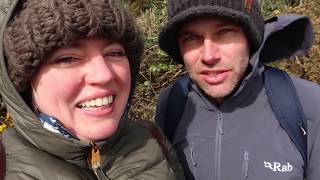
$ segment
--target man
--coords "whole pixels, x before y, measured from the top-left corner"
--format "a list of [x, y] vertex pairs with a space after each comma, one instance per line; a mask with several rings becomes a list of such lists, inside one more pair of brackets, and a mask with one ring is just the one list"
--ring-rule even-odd
[[[239, 180], [243, 179], [252, 180], [301, 180], [305, 177], [309, 180], [320, 179], [320, 113], [318, 105], [320, 101], [320, 90], [319, 85], [299, 78], [290, 77], [306, 118], [306, 124], [301, 123], [295, 124], [300, 134], [296, 133], [292, 135], [307, 139], [306, 154], [303, 154], [295, 143], [296, 137], [291, 137], [278, 119], [278, 114], [291, 114], [282, 112], [278, 113], [273, 108], [270, 98], [274, 97], [266, 92], [275, 92], [266, 90], [267, 85], [265, 79], [271, 79], [266, 75], [267, 69], [263, 63], [304, 53], [311, 47], [313, 40], [313, 33], [311, 24], [307, 17], [292, 14], [273, 18], [265, 22], [257, 0], [168, 0], [168, 21], [161, 30], [159, 38], [160, 47], [178, 62], [184, 65], [191, 80], [190, 86], [187, 92], [182, 115], [178, 119], [177, 129], [173, 128], [173, 133], [171, 138], [173, 122], [168, 120], [168, 112], [164, 106], [176, 101], [180, 101], [178, 97], [168, 97], [174, 86], [169, 87], [161, 93], [157, 109], [156, 121], [171, 140], [182, 162], [188, 179], [205, 180]], [[289, 95], [287, 100], [291, 100], [294, 96]], [[177, 105], [174, 109], [180, 109]]]

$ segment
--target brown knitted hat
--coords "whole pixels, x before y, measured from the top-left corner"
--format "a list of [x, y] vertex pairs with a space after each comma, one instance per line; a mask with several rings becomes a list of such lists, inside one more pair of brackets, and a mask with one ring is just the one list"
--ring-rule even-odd
[[178, 36], [178, 32], [184, 23], [198, 17], [205, 16], [217, 16], [227, 18], [236, 22], [242, 25], [247, 36], [251, 47], [251, 53], [258, 49], [262, 41], [264, 32], [264, 18], [263, 18], [258, 0], [168, 0], [167, 6], [168, 16], [168, 21], [163, 27], [160, 32], [159, 39], [159, 44], [160, 48], [166, 52], [178, 62], [183, 64], [183, 62], [179, 49], [177, 41]]
[[30, 86], [30, 79], [37, 70], [47, 54], [56, 48], [66, 46], [76, 39], [81, 38], [98, 36], [102, 36], [119, 41], [125, 48], [130, 64], [132, 80], [135, 81], [140, 65], [144, 48], [144, 44], [143, 39], [134, 19], [124, 7], [119, 0], [27, 0], [16, 9], [16, 13], [7, 27], [4, 37], [4, 47], [7, 60], [8, 73], [14, 85], [19, 92], [25, 92]]

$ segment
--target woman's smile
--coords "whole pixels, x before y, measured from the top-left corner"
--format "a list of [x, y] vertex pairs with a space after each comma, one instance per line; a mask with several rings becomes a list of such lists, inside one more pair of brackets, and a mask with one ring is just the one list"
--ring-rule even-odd
[[[47, 60], [50, 63], [43, 64], [39, 71], [33, 78], [32, 83], [35, 102], [41, 112], [58, 119], [64, 127], [81, 139], [96, 140], [107, 138], [115, 132], [126, 108], [130, 92], [131, 84], [130, 65], [123, 46], [119, 43], [100, 37], [88, 38], [75, 41], [70, 46], [55, 50]], [[54, 91], [48, 91], [48, 89], [54, 89]]]

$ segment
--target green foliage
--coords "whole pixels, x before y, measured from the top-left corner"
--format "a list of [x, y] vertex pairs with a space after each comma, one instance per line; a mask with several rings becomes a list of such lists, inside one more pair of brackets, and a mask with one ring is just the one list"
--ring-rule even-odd
[[135, 13], [135, 14], [140, 15], [146, 12], [147, 10], [160, 7], [160, 8], [164, 8], [161, 6], [166, 2], [163, 0], [122, 0], [124, 3], [128, 5], [130, 10]]
[[261, 7], [264, 14], [266, 18], [272, 17], [273, 15], [278, 14], [282, 12], [291, 7], [293, 7], [298, 6], [301, 2], [302, 4], [302, 0], [261, 0]]
[[[131, 113], [130, 114], [131, 118], [136, 119], [143, 119], [152, 120], [154, 119], [154, 115], [157, 97], [158, 97], [160, 89], [166, 86], [171, 82], [170, 79], [179, 75], [175, 75], [178, 68], [178, 72], [182, 71], [182, 67], [176, 64], [162, 51], [160, 49], [158, 45], [158, 36], [160, 28], [166, 20], [166, 6], [165, 1], [153, 1], [152, 5], [148, 5], [148, 8], [143, 8], [134, 12], [142, 12], [139, 16], [138, 21], [142, 28], [144, 33], [146, 45], [145, 56], [138, 79], [138, 83]], [[144, 4], [148, 4], [149, 0], [139, 0]], [[135, 6], [134, 3], [130, 5]]]
[[[6, 112], [5, 108], [3, 103], [1, 102], [0, 105], [1, 103], [0, 107], [1, 105], [0, 110], [0, 133], [2, 133], [6, 128], [11, 127], [13, 126], [13, 122], [8, 112]], [[2, 101], [2, 98], [0, 98], [1, 100]]]
[[160, 63], [158, 64], [151, 64], [149, 70], [153, 75], [158, 76], [160, 75], [160, 73], [168, 71], [171, 71], [176, 69], [176, 66], [171, 64]]

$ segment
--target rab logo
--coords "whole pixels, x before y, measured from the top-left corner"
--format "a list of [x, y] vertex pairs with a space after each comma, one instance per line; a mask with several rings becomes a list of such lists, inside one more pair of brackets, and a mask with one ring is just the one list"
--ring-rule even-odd
[[264, 167], [268, 168], [275, 172], [291, 172], [293, 168], [291, 164], [289, 163], [288, 163], [284, 165], [280, 164], [282, 163], [276, 162], [270, 162], [264, 161]]

